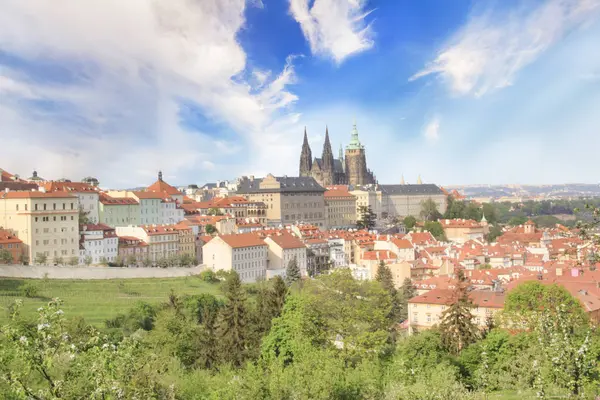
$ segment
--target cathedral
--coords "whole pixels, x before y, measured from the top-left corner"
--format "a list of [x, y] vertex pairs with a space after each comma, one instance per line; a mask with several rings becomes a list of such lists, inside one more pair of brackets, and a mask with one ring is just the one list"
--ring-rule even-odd
[[376, 182], [374, 175], [367, 167], [365, 149], [358, 137], [358, 132], [355, 124], [354, 124], [349, 145], [346, 146], [345, 155], [340, 144], [338, 159], [334, 158], [329, 138], [328, 129], [326, 127], [325, 141], [321, 158], [312, 158], [312, 154], [305, 129], [300, 161], [299, 176], [304, 177], [313, 177], [320, 185], [325, 186], [341, 184], [346, 184], [354, 186], [359, 186], [377, 183]]

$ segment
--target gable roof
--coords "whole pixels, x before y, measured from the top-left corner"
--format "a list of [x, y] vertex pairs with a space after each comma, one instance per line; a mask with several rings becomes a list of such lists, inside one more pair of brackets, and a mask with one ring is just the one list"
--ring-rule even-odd
[[443, 191], [435, 184], [406, 184], [402, 185], [401, 184], [397, 185], [379, 185], [380, 189], [385, 193], [389, 195], [444, 195]]
[[318, 184], [313, 177], [290, 177], [285, 176], [281, 177], [274, 177], [279, 182], [280, 186], [279, 188], [259, 188], [264, 178], [254, 179], [253, 180], [247, 179], [241, 181], [237, 193], [239, 194], [262, 193], [302, 192], [325, 192], [325, 188]]
[[165, 182], [161, 179], [159, 179], [154, 183], [147, 188], [147, 191], [165, 193], [171, 196], [174, 195], [182, 195], [182, 194], [179, 190]]
[[259, 246], [267, 246], [267, 244], [257, 235], [253, 233], [243, 233], [241, 234], [234, 234], [222, 235], [216, 236], [233, 248], [241, 248]]

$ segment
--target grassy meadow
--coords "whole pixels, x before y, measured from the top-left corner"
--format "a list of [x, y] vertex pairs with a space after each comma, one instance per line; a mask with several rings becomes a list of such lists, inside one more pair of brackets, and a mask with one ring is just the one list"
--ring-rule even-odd
[[57, 297], [64, 301], [63, 309], [68, 317], [81, 316], [89, 323], [99, 327], [104, 325], [104, 321], [126, 311], [139, 301], [143, 301], [154, 304], [166, 301], [171, 290], [179, 295], [207, 293], [220, 295], [219, 285], [205, 282], [198, 277], [192, 277], [95, 280], [8, 279], [0, 278], [0, 325], [6, 322], [8, 317], [8, 307], [18, 299], [23, 299], [23, 306], [22, 311], [24, 315], [37, 316], [36, 309], [52, 298]]

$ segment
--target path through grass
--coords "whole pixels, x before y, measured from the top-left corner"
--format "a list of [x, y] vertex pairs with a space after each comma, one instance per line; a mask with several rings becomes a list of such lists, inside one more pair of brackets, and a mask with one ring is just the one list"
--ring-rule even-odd
[[[104, 325], [104, 321], [128, 310], [138, 301], [143, 301], [154, 304], [167, 301], [171, 289], [178, 295], [208, 293], [216, 295], [220, 294], [219, 285], [207, 283], [198, 278], [193, 277], [98, 280], [72, 280], [6, 279], [0, 278], [0, 325], [6, 322], [8, 317], [7, 308], [17, 299], [23, 299], [23, 314], [35, 316], [37, 308], [44, 304], [51, 298], [58, 297], [64, 301], [63, 309], [67, 316], [83, 316], [87, 322], [99, 327]], [[29, 298], [25, 297], [24, 293], [27, 287], [34, 287], [35, 297]]]

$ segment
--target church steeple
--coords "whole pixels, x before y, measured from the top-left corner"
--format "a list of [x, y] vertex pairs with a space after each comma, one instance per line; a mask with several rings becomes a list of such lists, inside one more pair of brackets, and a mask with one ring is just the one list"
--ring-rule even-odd
[[401, 176], [401, 180], [400, 184], [403, 185], [405, 184], [405, 180], [403, 174]]
[[312, 167], [312, 153], [308, 141], [306, 128], [305, 126], [304, 136], [301, 154], [300, 159], [299, 176], [310, 176]]
[[326, 125], [326, 131], [325, 140], [323, 148], [322, 159], [323, 183], [325, 185], [330, 185], [334, 184], [334, 159], [330, 141], [328, 132], [328, 128]]
[[420, 173], [418, 176], [417, 184], [423, 184]]

